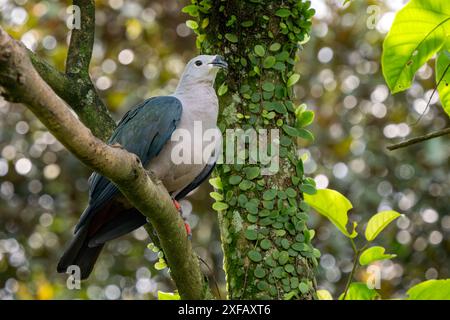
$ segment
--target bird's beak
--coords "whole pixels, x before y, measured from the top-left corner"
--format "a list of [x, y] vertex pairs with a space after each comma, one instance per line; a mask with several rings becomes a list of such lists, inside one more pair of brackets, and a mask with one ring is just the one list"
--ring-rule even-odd
[[228, 69], [228, 65], [224, 58], [222, 56], [218, 55], [216, 55], [214, 59], [210, 64], [217, 67], [225, 69]]

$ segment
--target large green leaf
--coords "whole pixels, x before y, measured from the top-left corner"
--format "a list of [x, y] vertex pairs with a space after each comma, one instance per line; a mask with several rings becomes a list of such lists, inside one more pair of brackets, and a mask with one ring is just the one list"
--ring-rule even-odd
[[418, 69], [443, 47], [446, 37], [450, 31], [450, 8], [448, 0], [411, 0], [405, 7], [398, 12], [391, 28], [384, 41], [383, 48], [382, 62], [383, 74], [388, 85], [392, 93], [400, 92], [410, 87], [414, 76]]
[[450, 116], [450, 53], [446, 50], [441, 52], [436, 60], [436, 81], [438, 89], [440, 100], [444, 109], [446, 113]]
[[443, 280], [429, 280], [418, 284], [409, 289], [407, 293], [409, 297], [407, 298], [410, 300], [450, 300], [450, 279]]
[[[366, 283], [356, 282], [352, 283], [351, 283], [346, 296], [344, 300], [374, 300], [380, 297], [379, 293], [374, 289], [370, 289], [367, 285]], [[343, 298], [344, 294], [340, 294], [339, 300], [343, 300]]]
[[396, 257], [396, 255], [394, 254], [385, 254], [385, 248], [384, 248], [380, 246], [374, 246], [367, 249], [363, 252], [359, 258], [359, 261], [362, 266], [367, 265], [373, 262], [386, 259], [390, 259]]
[[378, 213], [371, 217], [367, 225], [365, 232], [365, 236], [368, 241], [373, 241], [383, 229], [384, 229], [394, 220], [400, 216], [398, 212], [391, 210], [383, 211]]
[[304, 200], [313, 208], [328, 219], [346, 236], [350, 238], [356, 237], [357, 233], [355, 230], [356, 224], [355, 222], [354, 224], [352, 233], [349, 233], [346, 228], [348, 221], [348, 211], [353, 208], [351, 202], [344, 196], [335, 190], [329, 189], [319, 189], [314, 195], [304, 193]]

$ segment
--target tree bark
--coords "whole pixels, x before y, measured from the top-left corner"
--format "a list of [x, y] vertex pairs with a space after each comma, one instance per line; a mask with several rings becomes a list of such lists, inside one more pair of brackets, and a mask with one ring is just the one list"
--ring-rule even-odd
[[[231, 299], [315, 299], [316, 292], [314, 273], [319, 252], [310, 245], [313, 232], [306, 227], [308, 206], [302, 200], [301, 190], [307, 185], [312, 186], [314, 182], [304, 177], [302, 160], [298, 159], [296, 143], [299, 137], [310, 138], [309, 132], [296, 128], [296, 108], [293, 104], [293, 85], [299, 78], [293, 71], [299, 44], [308, 37], [313, 10], [309, 8], [309, 1], [292, 0], [286, 1], [252, 0], [200, 1], [193, 0], [192, 5], [184, 10], [197, 18], [199, 28], [194, 29], [198, 35], [197, 42], [204, 54], [222, 54], [229, 64], [229, 73], [226, 78], [218, 81], [221, 108], [219, 126], [224, 133], [229, 129], [255, 130], [270, 129], [279, 130], [279, 169], [274, 175], [262, 175], [261, 164], [250, 164], [251, 153], [244, 156], [246, 164], [235, 164], [239, 155], [235, 155], [234, 164], [226, 163], [217, 167], [212, 183], [217, 189], [215, 208], [219, 211], [219, 219], [224, 255], [224, 264], [227, 280], [228, 294]], [[231, 148], [227, 139], [225, 149]], [[256, 140], [249, 143], [250, 148]]]

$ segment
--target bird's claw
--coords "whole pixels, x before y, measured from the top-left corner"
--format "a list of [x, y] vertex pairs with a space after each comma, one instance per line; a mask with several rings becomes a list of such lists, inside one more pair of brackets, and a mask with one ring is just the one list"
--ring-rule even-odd
[[186, 232], [189, 240], [193, 239], [192, 238], [192, 231], [190, 226], [188, 222], [185, 221], [184, 223]]
[[176, 209], [179, 213], [183, 219], [184, 221], [185, 229], [188, 236], [188, 239], [191, 240], [192, 236], [192, 232], [191, 228], [189, 224], [185, 219], [182, 214], [182, 208], [180, 204], [177, 200], [173, 199], [172, 200], [174, 205]]
[[177, 200], [173, 199], [172, 200], [174, 205], [177, 210], [181, 215], [182, 213], [182, 209], [180, 204]]

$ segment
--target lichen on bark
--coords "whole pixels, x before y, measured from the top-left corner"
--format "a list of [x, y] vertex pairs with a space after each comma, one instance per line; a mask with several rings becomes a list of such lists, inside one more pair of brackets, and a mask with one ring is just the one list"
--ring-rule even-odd
[[297, 157], [297, 141], [302, 138], [311, 139], [312, 135], [309, 131], [296, 125], [299, 109], [294, 105], [293, 86], [300, 76], [294, 71], [298, 50], [307, 39], [314, 10], [310, 9], [310, 1], [292, 0], [280, 1], [258, 0], [243, 1], [239, 0], [193, 0], [182, 10], [195, 18], [197, 23], [188, 23], [197, 34], [197, 44], [204, 54], [222, 54], [229, 64], [228, 75], [218, 79], [221, 111], [219, 126], [223, 133], [228, 129], [279, 129], [279, 171], [273, 175], [262, 175], [259, 165], [249, 164], [249, 154], [242, 156], [248, 161], [243, 164], [223, 164], [218, 166], [212, 183], [216, 190], [214, 197], [216, 201], [214, 208], [218, 211], [224, 254], [224, 267], [226, 274], [229, 299], [312, 299], [316, 297], [314, 272], [320, 252], [312, 247], [311, 242], [314, 232], [306, 227], [308, 206], [302, 199], [302, 191], [314, 192], [314, 181], [304, 176], [302, 160]]

